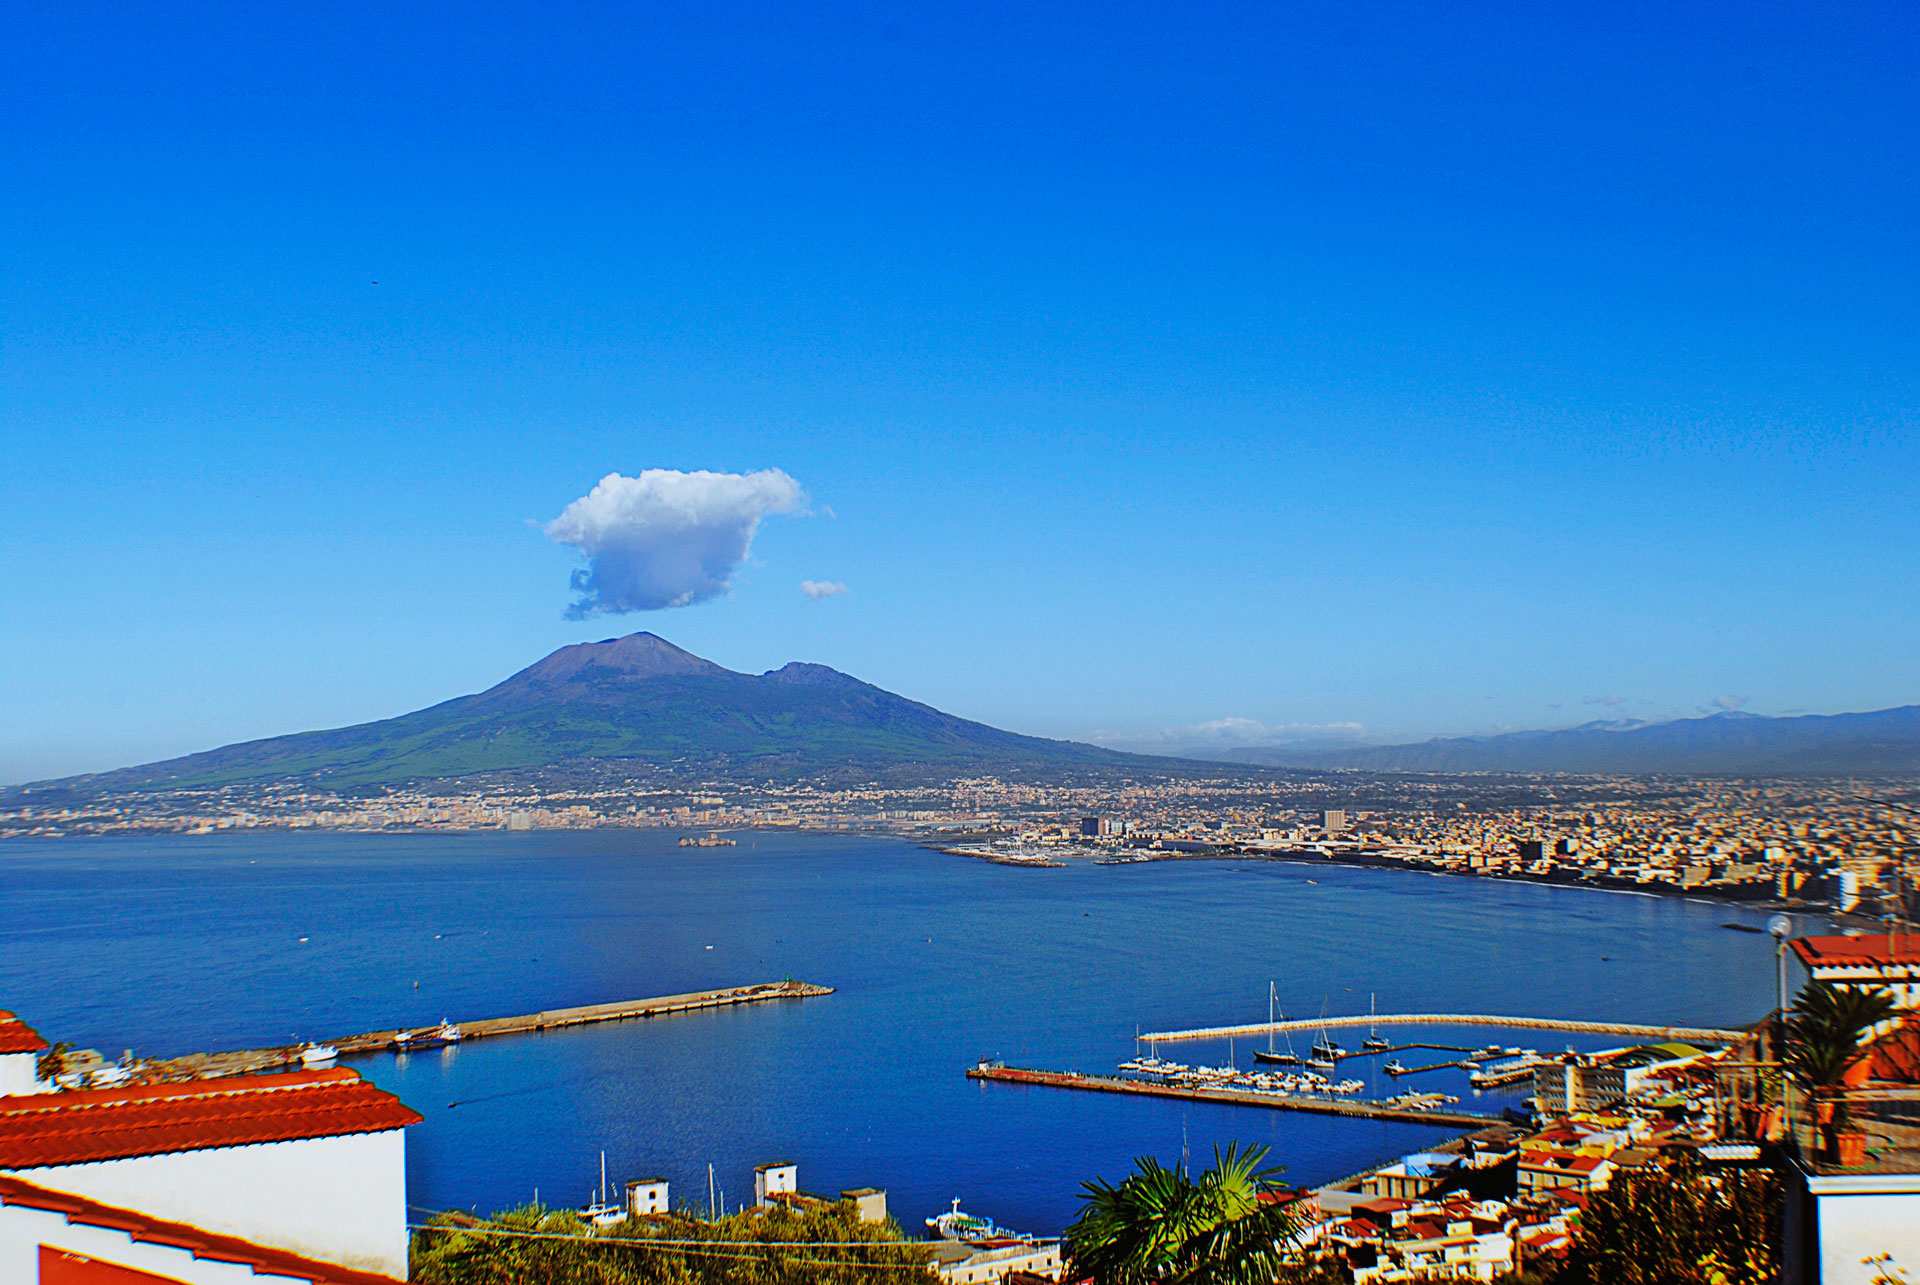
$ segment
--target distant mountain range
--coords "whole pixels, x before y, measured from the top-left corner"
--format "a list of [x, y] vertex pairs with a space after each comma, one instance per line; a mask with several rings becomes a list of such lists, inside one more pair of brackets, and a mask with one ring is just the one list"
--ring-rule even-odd
[[1607, 774], [1664, 774], [1702, 776], [1773, 775], [1912, 775], [1920, 772], [1920, 705], [1864, 713], [1771, 717], [1734, 712], [1656, 723], [1595, 723], [1564, 730], [1520, 732], [1474, 737], [1440, 738], [1414, 744], [1326, 750], [1281, 746], [1222, 750], [1208, 756], [1217, 760], [1278, 767], [1452, 774], [1478, 772]]
[[704, 780], [933, 780], [971, 774], [1134, 774], [1219, 776], [1235, 765], [1312, 770], [1349, 769], [1378, 772], [1735, 775], [1920, 775], [1920, 705], [1860, 714], [1771, 718], [1736, 713], [1650, 724], [1591, 724], [1566, 730], [1438, 739], [1410, 745], [1359, 747], [1274, 746], [1219, 750], [1189, 759], [1155, 757], [1012, 733], [956, 717], [819, 665], [796, 662], [758, 676], [734, 672], [643, 632], [560, 649], [488, 690], [380, 722], [251, 741], [142, 766], [0, 790], [0, 801], [84, 799], [112, 793], [294, 781], [349, 793], [459, 777], [568, 786], [660, 771]]
[[[928, 775], [1124, 767], [1177, 769], [1180, 763], [1011, 733], [944, 713], [825, 667], [797, 662], [758, 676], [734, 672], [645, 633], [562, 648], [490, 689], [388, 720], [246, 742], [148, 765], [14, 788], [0, 796], [92, 795], [295, 779], [346, 792], [427, 780], [503, 773], [554, 780], [627, 768], [688, 770], [718, 778], [791, 778], [825, 773], [865, 777], [897, 771]], [[1189, 763], [1187, 769], [1223, 770]]]

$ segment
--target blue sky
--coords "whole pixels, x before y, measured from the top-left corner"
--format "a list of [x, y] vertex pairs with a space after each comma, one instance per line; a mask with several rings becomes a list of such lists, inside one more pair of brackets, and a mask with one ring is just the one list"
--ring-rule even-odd
[[[1771, 714], [1916, 702], [1920, 349], [1920, 28], [1900, 6], [1005, 6], [903, 14], [895, 5], [723, 4], [535, 11], [519, 6], [114, 9], [56, 5], [14, 14], [0, 60], [0, 549], [0, 781], [107, 766], [254, 736], [386, 716], [487, 685], [558, 645], [645, 628], [742, 670], [813, 659], [962, 714], [1025, 731], [1145, 744], [1226, 718], [1277, 731], [1356, 723], [1374, 738], [1690, 714], [1728, 703]], [[730, 591], [686, 607], [566, 619], [578, 554], [542, 531], [608, 473], [782, 470], [807, 502], [765, 517]], [[845, 584], [844, 596], [805, 597], [802, 580]]]

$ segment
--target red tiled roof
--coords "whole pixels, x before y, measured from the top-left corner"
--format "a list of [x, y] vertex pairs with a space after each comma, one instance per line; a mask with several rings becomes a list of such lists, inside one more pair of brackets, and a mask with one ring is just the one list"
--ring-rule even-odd
[[133, 1241], [187, 1250], [197, 1259], [247, 1265], [260, 1273], [306, 1280], [316, 1285], [394, 1285], [397, 1278], [313, 1260], [283, 1250], [181, 1224], [156, 1219], [139, 1212], [102, 1204], [83, 1197], [52, 1191], [12, 1176], [0, 1175], [0, 1206], [19, 1206], [59, 1214], [68, 1222], [127, 1233]]
[[1903, 964], [1920, 964], [1920, 938], [1902, 934], [1889, 941], [1889, 936], [1868, 934], [1859, 936], [1832, 935], [1795, 938], [1788, 943], [1806, 968], [1859, 968]]
[[11, 1012], [0, 1010], [0, 1054], [37, 1053], [49, 1047], [48, 1042], [29, 1026], [22, 1022]]
[[384, 1131], [420, 1122], [421, 1116], [350, 1069], [336, 1068], [280, 1075], [229, 1078], [127, 1088], [0, 1097], [0, 1169], [23, 1169], [210, 1148]]
[[1864, 1075], [1867, 1080], [1908, 1084], [1920, 1083], [1920, 1018], [1909, 1017], [1870, 1045], [1864, 1064]]

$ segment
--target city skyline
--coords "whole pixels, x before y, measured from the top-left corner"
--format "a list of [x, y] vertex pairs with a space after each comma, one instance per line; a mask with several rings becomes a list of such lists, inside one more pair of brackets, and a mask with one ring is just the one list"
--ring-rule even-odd
[[[0, 782], [120, 766], [260, 736], [380, 719], [482, 688], [554, 647], [645, 628], [746, 673], [811, 660], [997, 728], [1146, 749], [1205, 739], [1401, 739], [1741, 709], [1778, 715], [1910, 705], [1920, 519], [1912, 508], [1916, 179], [1899, 158], [1916, 123], [1912, 26], [1892, 7], [1805, 18], [1708, 7], [1628, 18], [1491, 6], [1372, 25], [1340, 11], [1206, 10], [1169, 26], [1145, 12], [977, 10], [966, 18], [729, 10], [700, 19], [601, 11], [569, 25], [347, 12], [322, 33], [278, 17], [29, 15], [0, 62], [14, 200], [0, 213], [8, 469], [0, 484], [9, 627], [0, 631]], [[785, 477], [794, 490], [761, 493], [735, 569], [658, 597], [635, 578], [593, 586], [593, 529], [556, 524], [609, 478], [649, 472]]]

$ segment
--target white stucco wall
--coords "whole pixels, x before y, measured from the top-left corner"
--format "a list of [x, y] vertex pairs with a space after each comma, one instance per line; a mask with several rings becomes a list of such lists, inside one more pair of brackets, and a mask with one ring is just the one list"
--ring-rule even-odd
[[0, 1054], [0, 1095], [15, 1095], [45, 1092], [51, 1086], [36, 1079], [35, 1073], [38, 1055], [33, 1053]]
[[59, 1214], [18, 1206], [0, 1207], [0, 1281], [12, 1285], [30, 1285], [38, 1280], [39, 1249], [41, 1244], [193, 1285], [310, 1285], [309, 1281], [272, 1274], [257, 1274], [247, 1265], [197, 1259], [187, 1250], [136, 1242], [128, 1234], [84, 1225], [71, 1225]]
[[14, 1170], [20, 1178], [38, 1185], [291, 1251], [307, 1257], [406, 1278], [408, 1248], [403, 1130], [180, 1152], [93, 1163]]
[[1897, 1264], [1912, 1273], [1920, 1263], [1920, 1174], [1848, 1176], [1814, 1180], [1811, 1185], [1818, 1197], [1818, 1233], [1822, 1285], [1871, 1285], [1875, 1270], [1862, 1262], [1867, 1258], [1890, 1253]]

